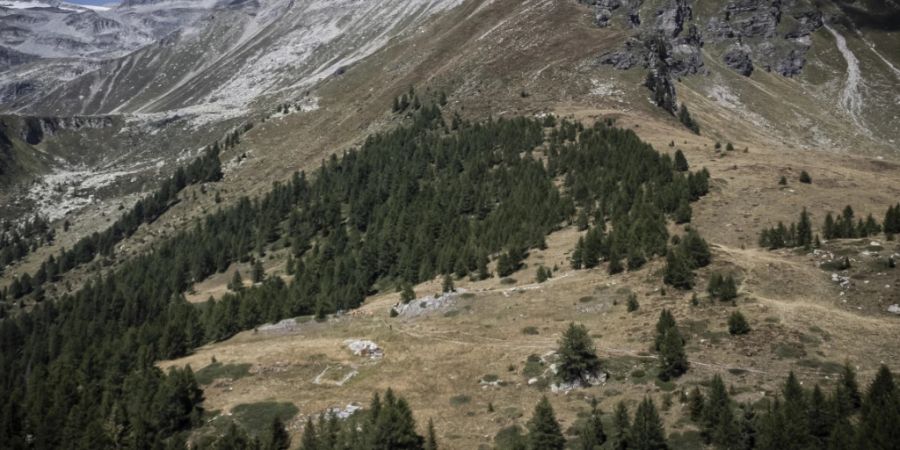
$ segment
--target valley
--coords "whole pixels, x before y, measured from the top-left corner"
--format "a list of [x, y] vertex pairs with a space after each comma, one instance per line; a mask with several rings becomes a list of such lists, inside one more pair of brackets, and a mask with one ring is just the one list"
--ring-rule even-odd
[[[272, 419], [280, 418], [294, 448], [303, 448], [308, 421], [337, 411], [348, 425], [367, 418], [371, 396], [391, 389], [408, 402], [417, 432], [426, 437], [431, 419], [439, 448], [513, 449], [513, 429], [526, 434], [537, 403], [547, 396], [570, 448], [581, 448], [583, 425], [596, 413], [613, 449], [620, 402], [633, 414], [645, 398], [654, 402], [669, 448], [728, 448], [727, 440], [693, 415], [692, 390], [713, 396], [716, 375], [725, 383], [736, 428], [752, 425], [761, 438], [752, 448], [786, 448], [766, 441], [792, 373], [809, 408], [818, 384], [832, 408], [850, 366], [865, 398], [870, 383], [900, 370], [900, 273], [891, 264], [900, 254], [894, 233], [860, 231], [852, 238], [826, 238], [825, 218], [851, 207], [862, 231], [868, 214], [886, 228], [900, 195], [898, 31], [867, 21], [897, 6], [888, 1], [765, 4], [757, 1], [394, 0], [385, 4], [350, 2], [127, 2], [108, 11], [0, 5], [0, 24], [39, 15], [165, 20], [120, 47], [67, 59], [42, 51], [17, 60], [30, 46], [0, 41], [0, 60], [17, 61], [0, 74], [0, 217], [15, 225], [37, 214], [47, 219], [54, 234], [0, 270], [3, 404], [0, 437], [15, 448], [53, 448], [72, 435], [83, 449], [163, 445], [247, 449], [240, 432], [269, 446]], [[595, 386], [555, 388], [560, 342], [571, 323], [585, 325], [601, 363]], [[673, 315], [689, 368], [672, 378], [663, 373], [658, 320], [665, 310]], [[805, 209], [816, 242], [772, 250], [760, 245], [760, 233], [781, 223], [790, 227]], [[709, 264], [688, 263], [692, 287], [673, 284], [671, 255], [686, 253], [682, 240], [696, 231], [711, 251]], [[846, 415], [853, 448], [877, 448], [869, 424], [867, 405]], [[722, 302], [708, 291], [710, 280], [722, 274], [736, 279], [737, 297]], [[581, 258], [599, 229], [600, 255], [590, 264]], [[730, 333], [735, 311], [747, 319], [749, 333]], [[354, 354], [349, 347], [372, 341], [382, 353]], [[700, 133], [688, 129], [679, 108], [687, 108]], [[448, 277], [457, 292], [443, 293]], [[680, 154], [690, 169], [676, 169]]]

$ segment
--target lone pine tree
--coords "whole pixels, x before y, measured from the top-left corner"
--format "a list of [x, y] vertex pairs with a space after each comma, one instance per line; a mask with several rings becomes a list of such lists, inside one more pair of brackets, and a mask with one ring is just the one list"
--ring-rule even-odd
[[590, 335], [584, 326], [571, 323], [560, 339], [558, 353], [560, 359], [558, 365], [558, 375], [564, 382], [572, 382], [577, 381], [586, 382], [588, 377], [595, 376], [600, 369], [600, 362]]

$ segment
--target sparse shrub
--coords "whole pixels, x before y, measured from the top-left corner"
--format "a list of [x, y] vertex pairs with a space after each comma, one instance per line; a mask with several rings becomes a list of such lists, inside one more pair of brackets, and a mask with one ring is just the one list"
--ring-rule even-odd
[[389, 314], [390, 317], [393, 318], [397, 317], [399, 315], [398, 311], [394, 308], [391, 308]]
[[539, 333], [538, 329], [536, 327], [532, 326], [527, 326], [522, 329], [522, 333], [526, 335], [538, 335]]
[[805, 171], [801, 171], [801, 173], [799, 177], [799, 181], [802, 183], [809, 184], [812, 182], [811, 175], [810, 177], [809, 173], [804, 170]]
[[730, 316], [728, 320], [729, 333], [733, 335], [740, 335], [749, 333], [751, 330], [749, 325], [742, 313], [739, 311], [734, 311]]
[[459, 394], [454, 396], [449, 399], [450, 404], [454, 406], [459, 406], [470, 403], [471, 397], [467, 395], [463, 394]]
[[536, 280], [538, 283], [542, 283], [548, 279], [549, 279], [551, 275], [551, 271], [542, 265], [538, 267], [536, 275]]
[[682, 103], [679, 110], [678, 116], [679, 120], [684, 126], [690, 130], [695, 134], [700, 135], [700, 130], [699, 126], [696, 121], [692, 118], [686, 105]]
[[714, 146], [715, 150], [720, 150], [722, 146], [721, 147], [721, 143], [717, 141]]
[[627, 311], [629, 312], [633, 312], [638, 310], [639, 308], [639, 304], [636, 295], [632, 293], [628, 296], [627, 301]]
[[726, 145], [726, 151], [733, 151], [734, 149], [734, 148], [731, 142], [728, 142]]

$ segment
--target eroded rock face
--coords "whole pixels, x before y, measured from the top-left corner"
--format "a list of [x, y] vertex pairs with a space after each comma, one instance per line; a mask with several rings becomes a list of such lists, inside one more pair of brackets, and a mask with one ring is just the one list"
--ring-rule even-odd
[[790, 77], [801, 73], [806, 61], [805, 56], [811, 45], [809, 35], [823, 26], [823, 14], [814, 7], [801, 1], [763, 0], [732, 0], [722, 3], [712, 16], [701, 19], [706, 24], [697, 24], [691, 0], [667, 0], [655, 13], [655, 18], [644, 25], [640, 25], [640, 20], [631, 21], [630, 15], [639, 13], [641, 3], [624, 0], [578, 0], [596, 7], [598, 26], [609, 26], [619, 15], [628, 26], [636, 26], [641, 30], [626, 42], [625, 46], [601, 56], [600, 62], [624, 70], [640, 65], [648, 69], [657, 67], [648, 58], [649, 41], [660, 35], [666, 42], [666, 56], [662, 60], [672, 78], [705, 73], [701, 50], [705, 41], [725, 45], [715, 47], [725, 49], [721, 57], [728, 67], [748, 77], [757, 66]]
[[730, 47], [723, 55], [723, 62], [728, 66], [742, 75], [749, 77], [753, 70], [753, 64], [749, 46], [737, 44]]
[[[808, 36], [823, 25], [823, 16], [821, 12], [795, 2], [752, 0], [733, 0], [722, 7], [720, 14], [710, 18], [706, 27], [706, 38], [714, 42], [731, 43], [722, 59], [733, 69], [745, 75], [756, 65], [790, 78], [801, 73], [806, 61], [805, 56], [811, 45]], [[792, 27], [782, 36], [777, 35], [779, 25]]]

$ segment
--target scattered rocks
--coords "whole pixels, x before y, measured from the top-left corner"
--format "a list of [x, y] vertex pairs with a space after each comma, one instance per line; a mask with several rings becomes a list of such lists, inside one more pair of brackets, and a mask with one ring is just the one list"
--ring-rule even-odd
[[601, 373], [597, 374], [585, 374], [581, 379], [570, 382], [560, 382], [551, 384], [550, 388], [553, 393], [566, 393], [573, 390], [581, 388], [585, 388], [605, 383], [608, 377], [607, 373]]
[[843, 276], [836, 273], [832, 273], [832, 278], [831, 276], [832, 281], [838, 283], [842, 289], [846, 289], [849, 287], [850, 283], [850, 278], [847, 276]]
[[287, 333], [295, 331], [299, 325], [295, 319], [291, 318], [279, 321], [273, 324], [265, 324], [258, 327], [256, 331], [263, 333]]
[[888, 312], [893, 314], [900, 315], [900, 304], [891, 304], [887, 309]]
[[408, 303], [398, 303], [392, 306], [393, 311], [395, 311], [397, 316], [408, 317], [414, 317], [435, 311], [444, 310], [455, 304], [460, 294], [464, 294], [467, 290], [459, 288], [454, 292], [449, 292], [438, 295], [431, 295], [413, 300]]
[[350, 417], [357, 412], [363, 409], [361, 405], [355, 402], [345, 406], [344, 408], [336, 407], [329, 408], [326, 412], [327, 415], [337, 417], [335, 418], [343, 420]]
[[370, 340], [351, 340], [344, 341], [345, 344], [352, 353], [357, 356], [367, 357], [371, 359], [379, 359], [383, 357], [384, 353], [383, 349], [374, 342]]

